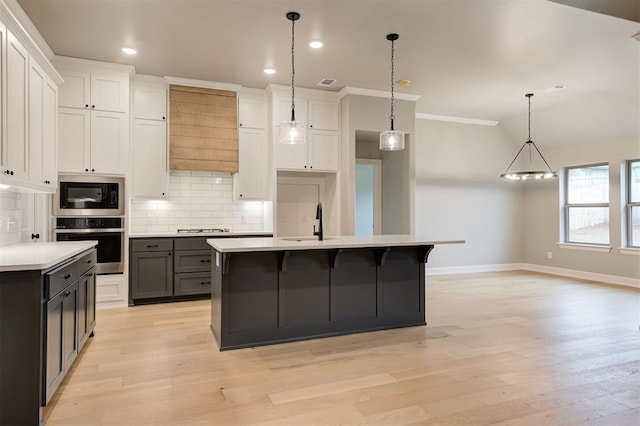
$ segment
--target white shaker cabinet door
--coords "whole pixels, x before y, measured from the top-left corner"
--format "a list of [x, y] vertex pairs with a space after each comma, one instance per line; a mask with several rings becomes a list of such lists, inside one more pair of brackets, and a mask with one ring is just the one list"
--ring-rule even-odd
[[65, 71], [60, 71], [60, 74], [64, 81], [59, 90], [59, 107], [82, 108], [90, 108], [90, 74], [85, 72]]
[[91, 89], [90, 87], [91, 98], [90, 108], [93, 110], [119, 112], [127, 112], [129, 104], [129, 91], [128, 76], [91, 73]]
[[133, 179], [132, 192], [132, 197], [162, 198], [166, 197], [167, 185], [167, 146], [166, 123], [161, 121], [136, 119], [133, 124], [132, 155], [132, 175]]
[[59, 107], [58, 167], [60, 172], [82, 173], [90, 171], [90, 144], [89, 142], [91, 133], [90, 128], [90, 110]]
[[333, 101], [309, 100], [309, 117], [308, 122], [310, 130], [332, 130], [337, 131], [339, 126], [339, 107], [337, 102]]
[[334, 131], [327, 131], [315, 130], [309, 134], [309, 149], [310, 153], [309, 166], [312, 170], [321, 171], [337, 171], [339, 158], [338, 154], [338, 133]]
[[6, 63], [7, 82], [6, 115], [7, 119], [6, 124], [7, 132], [4, 147], [4, 165], [10, 172], [10, 178], [18, 180], [27, 180], [28, 174], [27, 128], [28, 124], [27, 94], [28, 90], [28, 54], [26, 50], [11, 33], [7, 31], [7, 50]]
[[44, 168], [44, 141], [43, 124], [44, 114], [43, 106], [44, 86], [46, 77], [41, 68], [32, 60], [29, 69], [29, 171], [29, 180], [36, 185], [45, 185]]
[[239, 97], [238, 102], [238, 122], [239, 128], [258, 129], [266, 129], [268, 116], [266, 100], [255, 98], [245, 98]]
[[127, 126], [125, 114], [121, 113], [101, 111], [91, 111], [90, 151], [91, 155], [90, 168], [90, 173], [119, 174], [125, 174], [126, 170], [127, 147], [126, 138]]
[[238, 174], [234, 176], [235, 180], [235, 186], [236, 198], [240, 200], [263, 200], [267, 199], [267, 185], [269, 177], [268, 168], [268, 138], [265, 131], [249, 129], [241, 129], [239, 132], [239, 169]]
[[151, 120], [166, 121], [167, 101], [167, 92], [166, 88], [161, 88], [141, 86], [135, 86], [133, 92], [134, 99], [133, 104], [134, 118]]
[[58, 114], [58, 89], [55, 83], [45, 78], [43, 89], [43, 173], [46, 183], [47, 188], [52, 191], [56, 191], [58, 176]]

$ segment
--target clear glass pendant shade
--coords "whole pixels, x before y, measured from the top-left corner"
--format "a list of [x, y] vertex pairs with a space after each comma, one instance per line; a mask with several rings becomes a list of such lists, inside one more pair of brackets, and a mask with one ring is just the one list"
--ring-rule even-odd
[[380, 133], [380, 140], [379, 149], [383, 151], [396, 151], [405, 149], [405, 136], [404, 132], [395, 130], [383, 131], [385, 132]]
[[285, 121], [280, 124], [279, 129], [279, 142], [285, 144], [305, 144], [307, 137], [307, 130], [305, 125], [297, 121]]

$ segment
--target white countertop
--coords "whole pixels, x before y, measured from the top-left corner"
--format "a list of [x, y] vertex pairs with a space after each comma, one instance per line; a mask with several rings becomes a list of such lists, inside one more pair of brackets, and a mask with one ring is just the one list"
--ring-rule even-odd
[[377, 235], [373, 236], [340, 236], [336, 237], [328, 236], [322, 241], [318, 241], [316, 237], [302, 237], [298, 239], [294, 237], [276, 238], [243, 238], [221, 239], [207, 239], [207, 243], [219, 252], [227, 253], [236, 252], [265, 251], [296, 250], [328, 249], [374, 247], [411, 246], [451, 244], [463, 244], [466, 240], [437, 240], [407, 235]]
[[187, 237], [215, 237], [219, 238], [230, 237], [255, 236], [272, 236], [274, 232], [258, 231], [248, 231], [244, 232], [224, 232], [202, 233], [180, 233], [176, 232], [154, 233], [133, 233], [129, 234], [129, 238], [164, 238]]
[[64, 261], [97, 245], [97, 241], [75, 241], [73, 242], [32, 242], [13, 244], [0, 247], [0, 272], [15, 271], [38, 270], [46, 269]]

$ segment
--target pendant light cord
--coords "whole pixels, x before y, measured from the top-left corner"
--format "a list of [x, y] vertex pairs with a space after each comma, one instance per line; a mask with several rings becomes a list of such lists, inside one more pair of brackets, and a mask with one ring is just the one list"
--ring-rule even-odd
[[531, 138], [531, 98], [533, 95], [534, 94], [529, 94], [527, 95], [528, 99], [528, 141], [532, 141]]
[[391, 43], [391, 111], [390, 115], [391, 129], [393, 132], [394, 128], [394, 73], [394, 41], [392, 38]]
[[295, 96], [295, 56], [294, 52], [295, 34], [294, 30], [295, 24], [295, 19], [292, 19], [292, 27], [291, 38], [292, 42], [291, 49], [291, 59], [292, 65], [291, 82], [292, 92], [291, 90], [292, 95], [291, 104], [291, 121], [294, 122], [295, 120], [295, 100], [294, 102]]

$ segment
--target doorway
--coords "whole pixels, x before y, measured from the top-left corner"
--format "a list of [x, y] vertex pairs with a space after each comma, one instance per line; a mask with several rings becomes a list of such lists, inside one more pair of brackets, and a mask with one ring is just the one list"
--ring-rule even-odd
[[355, 179], [356, 183], [355, 188], [355, 235], [375, 235], [382, 234], [381, 193], [381, 160], [375, 159], [358, 159], [356, 161]]

